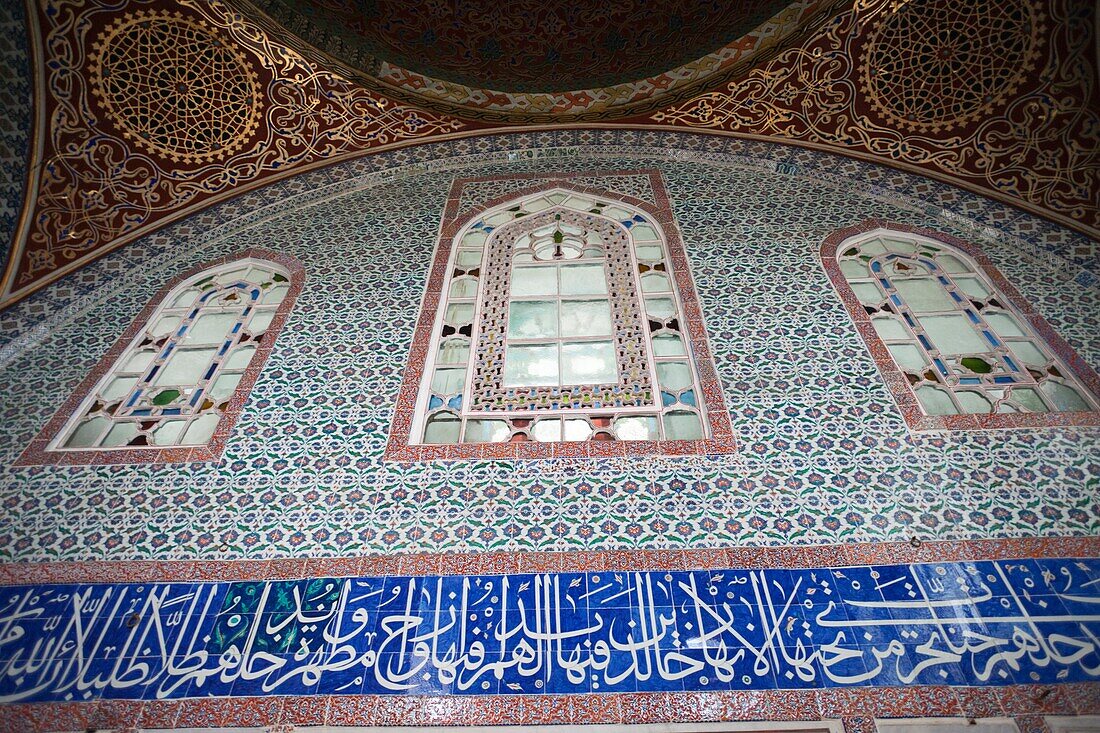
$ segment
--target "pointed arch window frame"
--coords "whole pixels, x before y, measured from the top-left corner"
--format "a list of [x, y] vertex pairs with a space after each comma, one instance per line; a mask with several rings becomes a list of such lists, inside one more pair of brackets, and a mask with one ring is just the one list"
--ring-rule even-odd
[[854, 239], [880, 231], [924, 238], [954, 249], [969, 258], [996, 291], [1025, 323], [1027, 327], [1068, 370], [1093, 401], [1100, 400], [1100, 375], [1050, 325], [1045, 319], [999, 270], [985, 253], [973, 243], [935, 230], [881, 219], [868, 219], [857, 225], [835, 231], [823, 241], [820, 252], [822, 266], [873, 359], [907, 426], [912, 431], [955, 431], [1070, 426], [1100, 426], [1100, 411], [1078, 411], [1023, 413], [969, 413], [945, 415], [929, 415], [923, 410], [909, 381], [894, 360], [872, 322], [872, 318], [858, 298], [841, 269], [838, 255]]
[[[260, 248], [249, 248], [219, 258], [203, 262], [172, 278], [152, 297], [123, 333], [76, 388], [16, 461], [14, 466], [159, 464], [215, 461], [221, 458], [228, 439], [267, 360], [304, 286], [306, 269], [296, 257]], [[245, 260], [253, 260], [277, 266], [286, 271], [290, 286], [264, 333], [271, 335], [261, 340], [234, 390], [211, 438], [203, 445], [123, 447], [119, 448], [55, 449], [51, 447], [65, 432], [102, 379], [111, 372], [177, 288], [207, 271]]]
[[[454, 179], [449, 192], [417, 322], [383, 460], [406, 463], [435, 460], [625, 457], [652, 455], [713, 455], [737, 453], [737, 446], [683, 242], [679, 234], [661, 173], [653, 168], [561, 174], [537, 173]], [[673, 271], [673, 279], [686, 326], [685, 333], [696, 373], [710, 433], [696, 440], [646, 440], [553, 442], [422, 444], [412, 440], [417, 404], [425, 369], [438, 345], [433, 338], [440, 305], [446, 301], [452, 251], [457, 246], [459, 234], [477, 218], [504, 204], [558, 189], [620, 202], [640, 209], [661, 227]], [[532, 179], [532, 185], [480, 203], [464, 211], [459, 211], [464, 187], [468, 184]], [[574, 182], [576, 178], [592, 179], [646, 175], [655, 198], [653, 203], [608, 189]]]

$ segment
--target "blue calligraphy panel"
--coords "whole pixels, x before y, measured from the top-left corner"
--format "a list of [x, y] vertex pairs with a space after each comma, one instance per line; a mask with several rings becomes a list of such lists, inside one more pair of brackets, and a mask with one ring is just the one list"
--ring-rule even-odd
[[239, 582], [61, 585], [0, 588], [0, 702], [117, 699], [151, 700], [219, 696], [342, 694], [454, 695], [595, 693], [927, 685], [997, 685], [1100, 680], [1100, 560], [1057, 559], [809, 569], [659, 571], [460, 576], [338, 578]]

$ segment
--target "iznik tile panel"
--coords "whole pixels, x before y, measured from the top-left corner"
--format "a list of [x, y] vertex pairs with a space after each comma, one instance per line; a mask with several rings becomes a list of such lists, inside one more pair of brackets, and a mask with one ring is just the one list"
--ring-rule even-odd
[[462, 576], [327, 578], [281, 581], [8, 587], [0, 592], [0, 702], [111, 699], [168, 699], [222, 696], [341, 694], [443, 695], [589, 693], [930, 685], [968, 686], [1100, 680], [1100, 560], [1059, 559], [802, 569], [664, 571]]

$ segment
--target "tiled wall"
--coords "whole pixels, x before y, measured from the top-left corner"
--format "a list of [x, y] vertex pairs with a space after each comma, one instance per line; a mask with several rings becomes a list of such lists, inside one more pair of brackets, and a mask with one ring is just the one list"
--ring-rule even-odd
[[23, 198], [33, 110], [29, 52], [23, 0], [9, 0], [0, 5], [0, 268], [6, 261]]
[[[334, 556], [374, 552], [648, 548], [1095, 534], [1100, 528], [1100, 430], [1081, 428], [910, 435], [816, 257], [828, 233], [876, 216], [974, 240], [1092, 367], [1100, 366], [1100, 287], [1079, 253], [1089, 249], [1080, 237], [994, 202], [889, 169], [794, 148], [685, 134], [568, 131], [505, 136], [409, 148], [326, 169], [254, 192], [125, 248], [0, 315], [0, 509], [0, 558], [8, 560]], [[690, 260], [740, 452], [731, 456], [623, 460], [393, 464], [380, 460], [451, 178], [514, 173], [661, 169]], [[221, 463], [164, 466], [13, 468], [9, 466], [164, 281], [195, 263], [251, 247], [288, 252], [306, 264], [306, 285], [239, 421]]]

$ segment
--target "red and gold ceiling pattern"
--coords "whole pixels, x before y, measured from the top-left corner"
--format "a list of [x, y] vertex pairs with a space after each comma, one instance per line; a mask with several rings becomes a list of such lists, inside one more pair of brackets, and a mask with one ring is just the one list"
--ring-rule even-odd
[[[6, 305], [114, 247], [243, 190], [307, 168], [393, 146], [505, 128], [397, 102], [303, 56], [276, 34], [217, 0], [43, 0], [34, 22], [41, 85], [39, 144], [24, 212], [4, 277], [0, 305]], [[1100, 176], [1100, 115], [1097, 111], [1093, 8], [1075, 0], [909, 0], [860, 0], [800, 43], [779, 51], [720, 87], [652, 113], [598, 124], [692, 129], [714, 133], [755, 135], [838, 151], [928, 173], [1019, 205], [1097, 237], [1100, 220], [1096, 182]]]

